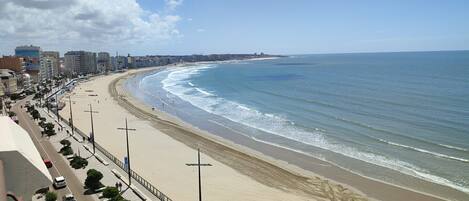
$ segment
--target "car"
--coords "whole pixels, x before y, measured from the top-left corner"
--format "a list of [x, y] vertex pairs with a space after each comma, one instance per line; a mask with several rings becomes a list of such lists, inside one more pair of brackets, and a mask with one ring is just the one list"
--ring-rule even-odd
[[56, 177], [53, 182], [54, 189], [55, 188], [57, 189], [66, 187], [66, 185], [67, 185], [64, 177], [62, 176], [58, 176], [60, 177]]
[[76, 200], [73, 195], [74, 194], [66, 194], [68, 195], [64, 195], [62, 200], [65, 201], [76, 201]]
[[43, 160], [45, 165], [46, 165], [47, 168], [51, 168], [53, 165], [51, 161], [49, 160], [45, 159]]

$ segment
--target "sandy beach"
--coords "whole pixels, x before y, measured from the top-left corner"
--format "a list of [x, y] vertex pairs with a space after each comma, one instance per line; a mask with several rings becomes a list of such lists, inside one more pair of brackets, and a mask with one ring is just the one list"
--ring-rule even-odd
[[[124, 90], [123, 83], [126, 77], [149, 70], [157, 70], [155, 68], [134, 70], [121, 73], [94, 77], [87, 81], [79, 83], [72, 93], [72, 107], [75, 126], [87, 134], [91, 131], [89, 113], [84, 112], [92, 104], [94, 110], [100, 112], [93, 116], [96, 141], [116, 156], [123, 159], [126, 153], [124, 132], [116, 129], [124, 126], [125, 117], [129, 122], [129, 127], [137, 129], [129, 134], [133, 169], [152, 183], [173, 200], [195, 200], [197, 196], [197, 169], [184, 164], [196, 162], [196, 149], [200, 147], [202, 161], [214, 165], [202, 169], [202, 180], [204, 200], [276, 200], [280, 201], [311, 200], [443, 200], [432, 196], [366, 178], [349, 172], [321, 160], [299, 155], [291, 151], [263, 144], [256, 144], [257, 150], [242, 146], [198, 129], [162, 112], [154, 110], [133, 97]], [[290, 164], [277, 159], [297, 157], [297, 163]], [[68, 105], [59, 113], [65, 118], [69, 118], [70, 111]], [[266, 156], [264, 152], [277, 152], [276, 159]], [[245, 139], [239, 139], [247, 144], [254, 142]], [[306, 170], [306, 166], [315, 168]], [[431, 185], [424, 182], [421, 185]]]

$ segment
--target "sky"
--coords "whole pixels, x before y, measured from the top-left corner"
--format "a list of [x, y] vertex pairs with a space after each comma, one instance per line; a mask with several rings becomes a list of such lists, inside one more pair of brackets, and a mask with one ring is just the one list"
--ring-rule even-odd
[[30, 44], [41, 46], [43, 50], [58, 50], [62, 54], [71, 50], [106, 51], [115, 54], [147, 55], [168, 54], [254, 53], [261, 52], [276, 54], [300, 54], [366, 52], [461, 50], [469, 50], [469, 0], [395, 0], [391, 1], [361, 0], [348, 1], [344, 0], [321, 1], [317, 0], [191, 0], [0, 0], [0, 55], [12, 55], [16, 46]]

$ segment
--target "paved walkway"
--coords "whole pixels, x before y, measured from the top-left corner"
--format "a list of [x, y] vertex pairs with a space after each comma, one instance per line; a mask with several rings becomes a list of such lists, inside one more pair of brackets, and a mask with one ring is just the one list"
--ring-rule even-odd
[[[136, 181], [132, 179], [131, 189], [128, 189], [127, 182], [128, 184], [127, 173], [115, 164], [110, 161], [106, 156], [97, 149], [95, 155], [92, 154], [92, 144], [85, 140], [84, 142], [80, 135], [75, 133], [74, 137], [71, 136], [71, 128], [66, 123], [61, 121], [58, 123], [56, 115], [52, 112], [48, 113], [46, 109], [42, 108], [37, 110], [41, 112], [41, 116], [46, 118], [48, 122], [54, 122], [57, 134], [57, 135], [50, 137], [49, 141], [54, 148], [58, 151], [63, 146], [59, 143], [63, 139], [67, 139], [72, 143], [71, 146], [75, 153], [88, 160], [88, 166], [84, 169], [72, 170], [83, 185], [86, 177], [86, 171], [90, 169], [95, 169], [101, 172], [104, 176], [101, 182], [106, 186], [115, 186], [116, 182], [119, 182], [123, 184], [122, 190], [123, 192], [123, 197], [131, 201], [146, 200], [158, 200], [158, 198], [148, 191]], [[101, 193], [92, 195], [95, 200], [100, 200]], [[64, 128], [61, 132], [57, 130], [60, 125]]]

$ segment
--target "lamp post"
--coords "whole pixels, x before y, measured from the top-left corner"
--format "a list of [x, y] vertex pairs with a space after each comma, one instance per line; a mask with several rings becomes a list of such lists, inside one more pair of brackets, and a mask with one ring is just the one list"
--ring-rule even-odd
[[93, 122], [93, 113], [98, 113], [98, 111], [93, 111], [92, 106], [93, 105], [89, 104], [90, 108], [90, 110], [86, 111], [83, 112], [88, 112], [90, 113], [91, 125], [91, 132], [90, 139], [92, 140], [93, 148], [93, 154], [95, 154], [95, 136]]
[[125, 118], [125, 128], [116, 128], [119, 130], [125, 130], [126, 132], [126, 139], [127, 155], [127, 166], [128, 166], [126, 171], [128, 172], [129, 182], [128, 184], [130, 187], [131, 183], [131, 170], [130, 161], [129, 144], [128, 131], [136, 131], [136, 129], [128, 128], [127, 118]]
[[73, 122], [73, 116], [72, 109], [71, 94], [69, 97], [69, 104], [70, 116], [71, 132], [72, 137], [74, 134], [74, 130], [75, 130]]
[[199, 197], [199, 201], [202, 201], [202, 197], [201, 182], [201, 166], [212, 166], [212, 165], [208, 163], [204, 164], [201, 164], [200, 159], [200, 149], [197, 149], [198, 154], [197, 157], [198, 160], [197, 163], [187, 164], [185, 165], [190, 166], [197, 166], [198, 168], [198, 183]]
[[58, 106], [59, 101], [58, 100], [58, 96], [56, 92], [55, 96], [56, 108], [56, 114], [57, 120], [60, 126], [59, 110], [58, 112], [59, 108], [59, 104]]

